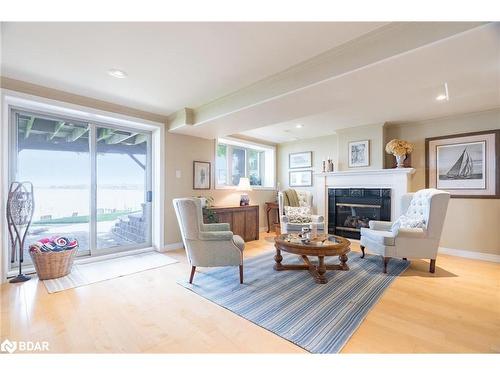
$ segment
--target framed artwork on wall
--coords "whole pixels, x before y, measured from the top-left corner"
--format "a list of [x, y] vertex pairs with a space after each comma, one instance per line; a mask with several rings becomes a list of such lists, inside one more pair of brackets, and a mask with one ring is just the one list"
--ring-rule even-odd
[[454, 198], [500, 198], [500, 130], [492, 130], [429, 138], [425, 139], [426, 159], [426, 187], [436, 188], [450, 192]]
[[195, 161], [193, 163], [193, 190], [209, 190], [211, 187], [211, 162]]
[[364, 167], [369, 166], [369, 140], [365, 140], [363, 141], [349, 142], [348, 147], [348, 168], [357, 167]]
[[312, 186], [312, 170], [302, 170], [300, 171], [289, 171], [289, 186], [292, 187], [308, 187]]
[[289, 168], [291, 169], [304, 168], [308, 168], [312, 167], [312, 151], [307, 152], [290, 153], [289, 156]]

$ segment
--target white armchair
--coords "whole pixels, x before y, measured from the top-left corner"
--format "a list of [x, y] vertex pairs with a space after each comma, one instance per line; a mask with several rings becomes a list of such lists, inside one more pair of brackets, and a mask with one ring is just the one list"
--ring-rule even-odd
[[221, 223], [207, 224], [203, 223], [203, 218], [201, 200], [197, 198], [181, 198], [172, 200], [180, 228], [183, 241], [191, 268], [191, 272], [189, 282], [192, 283], [197, 266], [204, 267], [233, 266], [239, 266], [240, 279], [240, 283], [243, 283], [243, 258], [244, 242], [242, 238], [230, 231], [230, 226], [226, 223]]
[[[285, 214], [285, 201], [284, 192], [280, 191], [278, 194], [279, 211], [281, 227], [281, 232], [283, 233], [296, 232], [301, 232], [303, 227], [309, 227], [310, 223], [294, 223], [290, 222], [289, 218]], [[313, 202], [313, 197], [312, 193], [308, 191], [304, 191], [296, 190], [298, 197], [299, 202], [299, 206], [308, 207], [312, 210]], [[316, 215], [312, 214], [311, 217], [311, 222], [317, 223], [318, 230], [324, 230], [324, 217], [320, 215]]]
[[415, 193], [405, 194], [402, 198], [401, 211], [403, 215], [395, 222], [369, 221], [369, 228], [361, 228], [360, 246], [363, 253], [361, 259], [365, 257], [365, 247], [384, 258], [384, 273], [387, 273], [387, 264], [392, 257], [401, 258], [430, 259], [430, 272], [434, 274], [439, 243], [450, 196], [447, 192], [435, 189], [424, 189]]

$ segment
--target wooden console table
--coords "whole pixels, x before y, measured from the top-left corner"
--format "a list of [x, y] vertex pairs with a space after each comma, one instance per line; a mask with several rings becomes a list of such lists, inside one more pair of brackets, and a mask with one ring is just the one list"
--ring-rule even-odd
[[276, 202], [265, 202], [266, 215], [267, 221], [267, 226], [268, 228], [267, 233], [269, 233], [271, 229], [270, 220], [269, 215], [272, 210], [276, 210], [277, 220], [278, 224], [280, 223], [279, 204]]
[[250, 205], [248, 206], [215, 206], [210, 208], [216, 213], [219, 223], [229, 223], [232, 232], [237, 235], [241, 236], [246, 241], [259, 240], [259, 205]]

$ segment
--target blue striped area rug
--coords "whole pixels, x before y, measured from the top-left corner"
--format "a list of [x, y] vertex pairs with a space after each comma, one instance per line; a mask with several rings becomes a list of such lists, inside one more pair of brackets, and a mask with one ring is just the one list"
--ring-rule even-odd
[[[196, 272], [193, 286], [186, 281], [180, 282], [181, 285], [250, 321], [313, 353], [335, 353], [339, 352], [395, 278], [408, 267], [409, 262], [392, 258], [388, 265], [388, 274], [383, 274], [382, 257], [367, 254], [365, 259], [361, 259], [358, 253], [351, 253], [348, 262], [350, 271], [326, 271], [328, 283], [320, 285], [315, 283], [308, 271], [277, 271], [273, 269], [275, 251], [270, 251], [244, 261], [244, 284], [240, 284], [237, 267], [206, 268]], [[284, 264], [301, 264], [302, 260], [298, 256], [282, 252]], [[325, 263], [338, 263], [337, 257], [329, 257]]]

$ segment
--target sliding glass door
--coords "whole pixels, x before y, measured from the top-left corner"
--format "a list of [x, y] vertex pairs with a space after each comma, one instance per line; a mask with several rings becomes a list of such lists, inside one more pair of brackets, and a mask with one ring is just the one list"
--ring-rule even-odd
[[131, 248], [151, 243], [150, 233], [151, 201], [150, 197], [149, 154], [149, 134], [97, 126], [96, 132], [96, 250], [109, 253], [109, 249], [118, 247]]
[[151, 176], [150, 172], [151, 134], [147, 132], [89, 123], [78, 120], [16, 110], [12, 113], [13, 132], [12, 145], [12, 162], [10, 176], [11, 181], [30, 181], [34, 184], [35, 212], [25, 245], [25, 262], [29, 263], [28, 246], [39, 238], [53, 236], [62, 236], [79, 239], [79, 256], [103, 254], [151, 246]]

